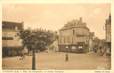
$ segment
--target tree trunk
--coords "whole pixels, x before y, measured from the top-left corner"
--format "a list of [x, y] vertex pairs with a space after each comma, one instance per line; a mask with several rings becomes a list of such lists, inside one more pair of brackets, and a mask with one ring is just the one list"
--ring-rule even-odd
[[35, 70], [36, 68], [35, 64], [36, 65], [35, 59], [36, 61], [35, 54], [35, 50], [32, 50], [32, 70]]

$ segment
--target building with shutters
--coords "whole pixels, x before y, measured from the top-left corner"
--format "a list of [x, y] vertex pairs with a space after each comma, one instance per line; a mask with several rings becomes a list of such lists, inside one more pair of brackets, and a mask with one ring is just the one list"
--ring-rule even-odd
[[78, 20], [76, 19], [66, 23], [63, 28], [62, 27], [59, 31], [59, 40], [58, 38], [59, 43], [58, 41], [59, 51], [68, 52], [86, 52], [92, 49], [92, 39], [94, 35], [94, 34], [92, 31], [91, 33], [88, 27], [87, 27], [85, 22], [82, 21], [82, 18], [81, 18]]

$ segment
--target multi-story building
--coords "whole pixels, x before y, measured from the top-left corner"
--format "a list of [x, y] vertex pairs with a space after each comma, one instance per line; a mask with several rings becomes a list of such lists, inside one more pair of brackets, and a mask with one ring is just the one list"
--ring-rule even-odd
[[106, 19], [105, 27], [106, 35], [106, 43], [107, 47], [110, 51], [111, 53], [111, 14], [110, 14], [108, 19]]
[[6, 21], [2, 21], [2, 52], [3, 56], [8, 56], [17, 55], [21, 52], [22, 48], [22, 42], [20, 41], [22, 41], [19, 36], [18, 33], [19, 35], [19, 31], [23, 29], [23, 23], [12, 22]]
[[69, 22], [66, 24], [65, 25], [61, 30], [60, 28], [59, 35], [59, 42], [58, 43], [59, 47], [59, 51], [72, 52], [85, 52], [89, 50], [89, 44], [91, 44], [93, 43], [90, 43], [90, 39], [92, 39], [92, 35], [90, 35], [94, 33], [91, 33], [86, 25], [86, 23], [82, 21], [82, 18], [78, 19], [80, 20], [73, 20]]

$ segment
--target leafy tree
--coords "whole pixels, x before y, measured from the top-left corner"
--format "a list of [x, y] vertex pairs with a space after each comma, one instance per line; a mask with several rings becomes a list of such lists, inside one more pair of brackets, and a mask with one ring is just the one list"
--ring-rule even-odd
[[31, 30], [33, 31], [26, 29], [28, 30], [24, 30], [20, 31], [20, 37], [23, 41], [22, 40], [23, 46], [26, 46], [29, 52], [30, 51], [34, 48], [36, 49], [34, 50], [38, 50], [42, 51], [46, 50], [47, 45], [48, 47], [52, 42], [53, 44], [53, 42], [56, 38], [53, 32], [49, 31], [41, 30]]
[[54, 33], [50, 31], [40, 30], [24, 30], [20, 31], [20, 37], [23, 41], [22, 40], [23, 46], [26, 46], [28, 50], [28, 51], [32, 51], [33, 52], [32, 55], [33, 55], [32, 62], [32, 68], [34, 71], [35, 67], [35, 50], [39, 50], [42, 51], [46, 50], [46, 47], [50, 45], [52, 42], [53, 44], [54, 39], [55, 41]]

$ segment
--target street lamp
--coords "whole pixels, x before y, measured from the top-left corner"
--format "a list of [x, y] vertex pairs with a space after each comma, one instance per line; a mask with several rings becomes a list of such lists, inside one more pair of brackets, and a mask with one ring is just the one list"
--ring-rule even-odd
[[31, 46], [33, 47], [32, 54], [32, 70], [35, 70], [36, 68], [35, 64], [36, 65], [35, 59], [36, 61], [35, 54], [35, 49], [33, 45]]

